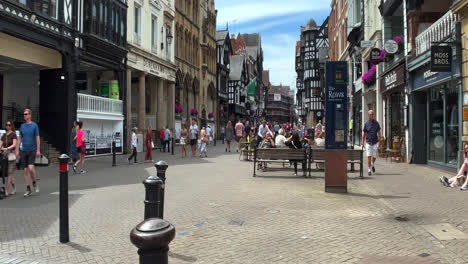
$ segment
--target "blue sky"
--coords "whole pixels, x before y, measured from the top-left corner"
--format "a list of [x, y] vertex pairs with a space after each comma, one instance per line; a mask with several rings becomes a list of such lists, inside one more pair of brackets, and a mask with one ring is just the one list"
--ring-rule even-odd
[[296, 75], [294, 66], [295, 56], [295, 44], [300, 36], [300, 25], [306, 25], [309, 19], [313, 18], [320, 26], [330, 13], [330, 6], [331, 0], [215, 0], [216, 9], [218, 10], [217, 21], [217, 29], [222, 30], [226, 29], [226, 23], [229, 23], [229, 30], [230, 34], [244, 33], [261, 33], [262, 39], [262, 46], [264, 53], [264, 70], [270, 70], [270, 82], [275, 85], [284, 84], [295, 88], [295, 83]]

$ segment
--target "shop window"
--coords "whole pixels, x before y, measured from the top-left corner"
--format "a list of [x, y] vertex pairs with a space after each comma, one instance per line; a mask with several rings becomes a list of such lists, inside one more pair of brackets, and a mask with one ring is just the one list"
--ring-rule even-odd
[[158, 48], [157, 41], [157, 33], [158, 29], [157, 22], [157, 17], [153, 16], [152, 15], [151, 24], [151, 43], [152, 51], [155, 53], [157, 53], [157, 46]]
[[433, 161], [444, 162], [444, 149], [445, 145], [444, 142], [444, 118], [443, 95], [443, 91], [440, 87], [438, 88], [434, 88], [430, 90], [430, 100], [429, 105], [430, 109], [429, 114], [429, 159]]
[[141, 43], [141, 7], [137, 5], [135, 5], [134, 10], [134, 40], [135, 44], [140, 45]]
[[446, 126], [446, 162], [451, 165], [458, 166], [458, 152], [459, 148], [458, 144], [459, 140], [458, 103], [458, 95], [456, 87], [451, 88], [446, 90], [446, 101], [445, 105], [446, 121], [447, 125]]

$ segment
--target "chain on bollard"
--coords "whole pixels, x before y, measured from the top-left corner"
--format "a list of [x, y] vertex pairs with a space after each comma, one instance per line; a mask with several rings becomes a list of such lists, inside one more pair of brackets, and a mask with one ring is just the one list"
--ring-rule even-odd
[[116, 143], [114, 139], [112, 142], [112, 165], [113, 167], [117, 166], [116, 163]]
[[65, 243], [69, 242], [69, 218], [68, 195], [68, 162], [70, 158], [67, 154], [62, 154], [59, 158], [59, 173], [60, 171], [59, 186], [60, 193], [59, 198], [59, 239], [60, 243]]
[[140, 264], [168, 264], [168, 257], [169, 245], [175, 236], [175, 227], [166, 220], [157, 218], [150, 218], [143, 221], [132, 230], [130, 234], [130, 240], [138, 249]]
[[168, 164], [164, 161], [158, 161], [155, 165], [157, 172], [157, 177], [162, 181], [162, 185], [160, 189], [160, 193], [159, 198], [160, 196], [159, 213], [159, 217], [162, 218], [163, 218], [164, 214], [164, 209], [165, 191], [166, 171], [168, 167]]

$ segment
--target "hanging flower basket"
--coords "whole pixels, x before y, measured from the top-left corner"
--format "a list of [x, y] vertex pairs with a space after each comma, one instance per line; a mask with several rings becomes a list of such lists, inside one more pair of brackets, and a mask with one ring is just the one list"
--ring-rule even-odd
[[363, 74], [362, 79], [362, 83], [367, 85], [371, 85], [375, 83], [376, 81], [376, 65], [373, 65], [369, 71], [367, 73]]
[[198, 113], [197, 109], [193, 108], [192, 110], [191, 108], [191, 115], [193, 116], [197, 116], [198, 114]]
[[397, 36], [392, 39], [396, 42], [397, 42], [398, 46], [398, 52], [401, 52], [403, 50], [404, 46], [404, 37], [402, 34], [401, 36]]
[[208, 118], [213, 118], [214, 117], [214, 113], [213, 112], [209, 112], [211, 113], [208, 113]]
[[183, 108], [181, 106], [176, 104], [175, 107], [175, 113], [179, 114], [183, 112]]

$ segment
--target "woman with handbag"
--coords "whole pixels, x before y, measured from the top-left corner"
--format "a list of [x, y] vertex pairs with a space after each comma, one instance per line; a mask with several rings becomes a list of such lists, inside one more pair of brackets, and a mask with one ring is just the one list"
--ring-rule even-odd
[[186, 151], [186, 142], [188, 134], [187, 126], [184, 124], [182, 124], [182, 128], [180, 134], [180, 138], [181, 152], [182, 158], [186, 157], [187, 156]]
[[[16, 165], [16, 157], [15, 153], [17, 142], [17, 138], [13, 122], [7, 120], [6, 127], [6, 133], [1, 137], [2, 145], [2, 152], [8, 159], [8, 176], [7, 183], [5, 187], [5, 196], [12, 195], [16, 193], [16, 186], [14, 182], [13, 173], [15, 169]], [[13, 191], [10, 194], [8, 190], [10, 186], [13, 187]]]
[[152, 151], [154, 143], [153, 144], [152, 138], [152, 134], [151, 136], [152, 131], [152, 127], [150, 126], [149, 126], [147, 131], [146, 138], [146, 149], [145, 158], [145, 162], [153, 162], [152, 155]]
[[200, 153], [200, 157], [202, 157], [203, 152], [206, 158], [207, 156], [207, 144], [209, 140], [205, 127], [203, 127], [200, 134], [201, 146]]

